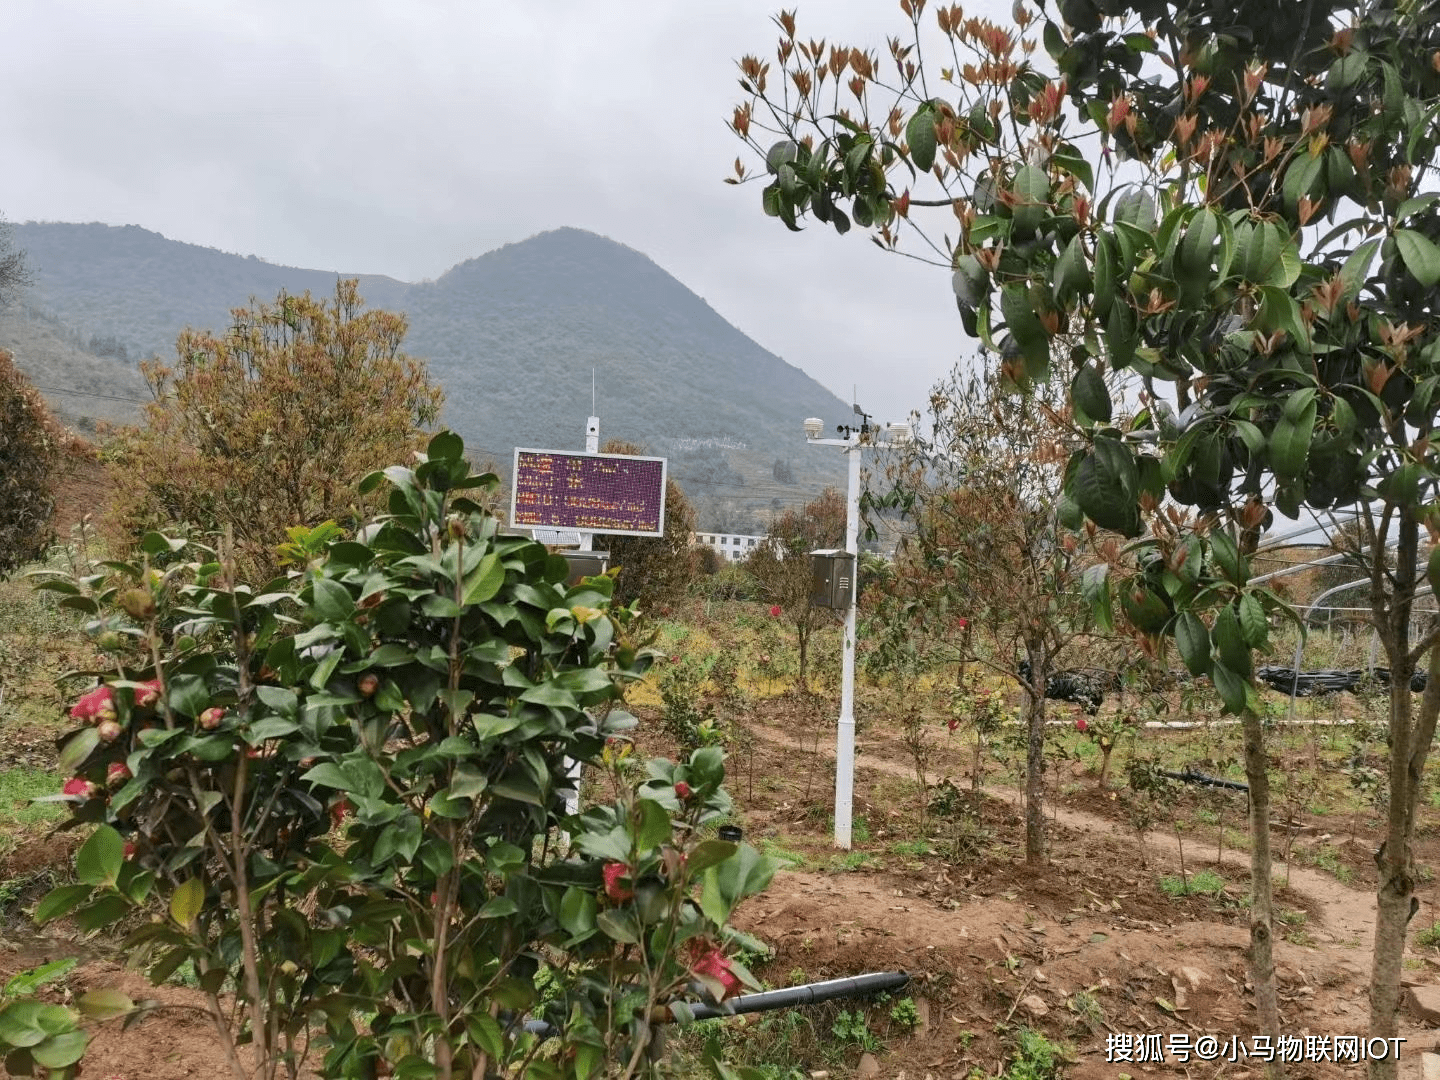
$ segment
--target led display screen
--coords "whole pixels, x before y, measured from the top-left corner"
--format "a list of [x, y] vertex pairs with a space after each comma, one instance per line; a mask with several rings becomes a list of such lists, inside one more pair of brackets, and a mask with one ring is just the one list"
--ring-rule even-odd
[[511, 505], [511, 525], [524, 528], [564, 529], [626, 535], [661, 536], [664, 528], [666, 459], [516, 448], [515, 454], [514, 481]]

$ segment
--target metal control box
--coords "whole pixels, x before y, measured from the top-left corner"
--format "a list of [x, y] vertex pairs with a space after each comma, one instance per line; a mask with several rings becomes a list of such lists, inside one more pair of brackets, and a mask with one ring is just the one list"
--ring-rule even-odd
[[580, 583], [583, 578], [603, 575], [609, 568], [609, 551], [581, 551], [569, 550], [558, 553], [563, 555], [569, 565], [569, 575], [566, 582], [567, 586], [573, 586]]
[[856, 556], [840, 549], [826, 549], [811, 552], [812, 581], [811, 602], [814, 606], [843, 610], [847, 609], [854, 603]]

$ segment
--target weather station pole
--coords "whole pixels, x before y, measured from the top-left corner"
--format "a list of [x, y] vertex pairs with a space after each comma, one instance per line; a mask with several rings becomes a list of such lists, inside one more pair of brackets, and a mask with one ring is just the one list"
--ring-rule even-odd
[[[848, 581], [838, 592], [840, 604], [827, 603], [823, 606], [839, 607], [844, 613], [841, 700], [837, 728], [834, 844], [839, 849], [850, 850], [852, 842], [855, 735], [854, 694], [858, 612], [859, 513], [862, 449], [882, 449], [904, 446], [912, 440], [910, 425], [904, 423], [884, 425], [889, 442], [875, 442], [876, 429], [857, 404], [854, 409], [862, 421], [859, 428], [841, 424], [836, 430], [843, 437], [836, 439], [818, 438], [825, 425], [819, 417], [804, 420], [805, 437], [810, 444], [839, 446], [847, 456], [848, 475], [845, 544], [842, 554], [848, 569]], [[833, 552], [816, 552], [814, 556], [831, 556]]]

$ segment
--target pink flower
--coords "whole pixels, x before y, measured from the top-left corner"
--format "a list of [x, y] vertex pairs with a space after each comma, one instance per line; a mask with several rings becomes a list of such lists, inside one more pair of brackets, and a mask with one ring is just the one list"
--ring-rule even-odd
[[604, 892], [614, 903], [622, 903], [634, 897], [634, 891], [621, 885], [621, 880], [629, 874], [628, 866], [619, 862], [608, 862], [602, 869], [602, 874], [604, 881]]
[[677, 797], [681, 800], [688, 800], [692, 794], [692, 790], [687, 782], [681, 781], [674, 784], [674, 790]]
[[962, 630], [968, 628], [968, 619], [961, 617], [956, 620], [957, 627]]
[[159, 679], [151, 679], [140, 684], [135, 689], [135, 704], [140, 707], [148, 707], [153, 705], [159, 700], [161, 685]]
[[724, 989], [720, 1000], [733, 996], [740, 989], [739, 977], [731, 970], [729, 959], [714, 945], [701, 941], [690, 942], [690, 969], [694, 974], [712, 979], [721, 983]]
[[769, 610], [770, 616], [779, 618], [783, 612], [783, 608], [779, 605], [772, 605]]
[[81, 777], [75, 777], [66, 781], [62, 790], [63, 795], [78, 795], [88, 799], [94, 797], [99, 791], [98, 785]]
[[1075, 724], [1076, 730], [1082, 733], [1088, 732], [1088, 723], [1085, 718], [1081, 717], [1076, 719]]
[[107, 685], [101, 685], [81, 697], [70, 710], [70, 718], [78, 720], [84, 720], [92, 724], [97, 724], [105, 720], [114, 720], [117, 716], [112, 689]]

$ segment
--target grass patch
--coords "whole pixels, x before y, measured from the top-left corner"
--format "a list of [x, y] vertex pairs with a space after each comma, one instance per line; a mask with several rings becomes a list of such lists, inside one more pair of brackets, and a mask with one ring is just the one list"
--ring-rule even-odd
[[1179, 875], [1164, 875], [1158, 883], [1161, 892], [1172, 899], [1190, 896], [1205, 896], [1214, 898], [1225, 894], [1226, 881], [1216, 872], [1207, 869], [1196, 872], [1184, 878]]
[[1414, 940], [1416, 946], [1422, 948], [1440, 949], [1440, 919], [1428, 926], [1421, 929], [1416, 932]]
[[923, 857], [933, 855], [935, 851], [934, 846], [927, 841], [921, 840], [913, 840], [911, 841], [895, 841], [887, 849], [890, 854], [907, 857]]
[[0, 772], [0, 830], [15, 826], [24, 826], [56, 820], [64, 815], [64, 807], [58, 803], [33, 803], [33, 799], [43, 796], [57, 794], [65, 781], [59, 776], [49, 771], [21, 766]]

